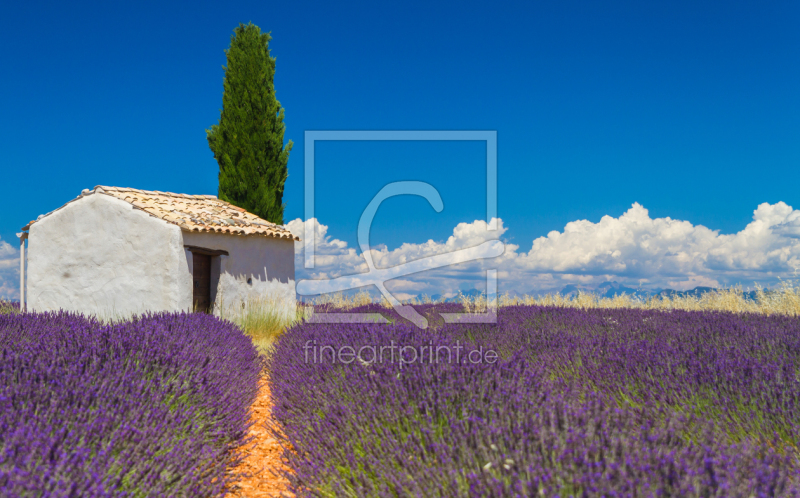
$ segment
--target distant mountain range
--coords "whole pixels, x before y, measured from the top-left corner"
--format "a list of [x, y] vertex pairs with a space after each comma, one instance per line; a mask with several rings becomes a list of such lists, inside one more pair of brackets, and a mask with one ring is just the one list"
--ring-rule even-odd
[[[570, 284], [557, 291], [553, 290], [549, 293], [569, 297], [574, 297], [579, 293], [589, 293], [605, 298], [611, 298], [622, 294], [641, 299], [646, 299], [656, 296], [669, 297], [700, 296], [719, 289], [710, 287], [699, 286], [689, 290], [680, 291], [672, 289], [655, 288], [651, 289], [628, 287], [615, 281], [606, 281], [595, 287]], [[475, 289], [467, 291], [461, 293], [471, 298], [479, 296], [484, 292]], [[756, 291], [743, 292], [745, 299], [756, 300]], [[531, 291], [526, 295], [541, 296], [549, 292]], [[511, 297], [521, 296], [526, 294], [513, 291], [506, 293]], [[438, 301], [442, 299], [442, 295], [436, 294], [428, 297], [433, 300]], [[458, 296], [443, 300], [447, 302], [459, 302]], [[418, 294], [417, 299], [421, 300], [423, 296]]]
[[[567, 285], [558, 292], [560, 295], [573, 297], [580, 292], [585, 293], [592, 293], [600, 297], [609, 298], [624, 294], [641, 299], [647, 299], [655, 296], [668, 297], [701, 296], [707, 293], [718, 290], [717, 288], [701, 286], [688, 290], [680, 291], [672, 289], [655, 288], [651, 289], [627, 287], [615, 281], [609, 282], [607, 281], [594, 288], [572, 285]], [[743, 292], [745, 299], [756, 300], [756, 291]]]
[[587, 293], [594, 294], [600, 297], [609, 298], [624, 294], [635, 297], [646, 299], [653, 296], [661, 294], [663, 292], [680, 292], [669, 289], [656, 288], [652, 289], [636, 288], [628, 287], [615, 281], [611, 282], [607, 281], [594, 288], [586, 286], [571, 284], [564, 287], [557, 293], [563, 296], [574, 297], [580, 293]]

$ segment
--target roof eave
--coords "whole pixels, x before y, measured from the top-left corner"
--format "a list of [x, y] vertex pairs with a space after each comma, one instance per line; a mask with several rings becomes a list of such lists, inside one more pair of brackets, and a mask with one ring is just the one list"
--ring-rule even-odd
[[182, 231], [190, 233], [204, 233], [226, 235], [248, 237], [268, 237], [282, 239], [287, 239], [295, 241], [302, 241], [299, 237], [295, 236], [290, 233], [243, 233], [237, 230], [207, 229], [202, 230], [197, 228], [192, 228], [181, 224], [177, 224], [164, 220], [168, 223], [178, 225]]

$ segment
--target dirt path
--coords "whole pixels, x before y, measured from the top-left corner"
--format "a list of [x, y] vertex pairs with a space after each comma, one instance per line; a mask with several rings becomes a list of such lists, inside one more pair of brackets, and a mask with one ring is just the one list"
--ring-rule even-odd
[[285, 465], [281, 461], [282, 449], [276, 440], [265, 426], [271, 425], [271, 398], [269, 384], [265, 376], [261, 381], [261, 385], [258, 396], [253, 406], [253, 423], [248, 434], [256, 438], [241, 450], [246, 453], [245, 459], [233, 472], [246, 472], [249, 476], [236, 483], [228, 496], [254, 498], [292, 496], [288, 492], [288, 480], [276, 474], [285, 469]]

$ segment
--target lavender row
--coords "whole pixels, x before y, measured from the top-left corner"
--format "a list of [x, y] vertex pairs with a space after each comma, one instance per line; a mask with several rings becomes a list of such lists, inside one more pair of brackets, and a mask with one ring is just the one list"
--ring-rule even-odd
[[203, 314], [157, 314], [110, 326], [69, 313], [0, 315], [0, 496], [96, 497], [107, 496], [222, 496], [227, 481], [226, 470], [233, 462], [232, 449], [240, 444], [249, 424], [249, 406], [255, 398], [262, 363], [250, 340], [233, 326]]
[[[519, 306], [500, 309], [497, 325], [443, 324], [437, 317], [440, 311], [459, 311], [452, 305], [421, 307], [436, 326], [423, 332], [377, 306], [355, 310], [387, 313], [394, 324], [299, 324], [279, 339], [270, 367], [276, 418], [282, 423], [295, 491], [304, 496], [800, 496], [797, 454], [800, 339], [800, 319], [710, 312], [627, 310], [586, 310]], [[401, 345], [419, 352], [418, 361], [402, 363], [398, 358], [374, 358], [373, 350], [398, 354]], [[431, 354], [431, 344], [437, 352], [460, 350], [460, 361]], [[350, 350], [369, 356], [351, 361]]]

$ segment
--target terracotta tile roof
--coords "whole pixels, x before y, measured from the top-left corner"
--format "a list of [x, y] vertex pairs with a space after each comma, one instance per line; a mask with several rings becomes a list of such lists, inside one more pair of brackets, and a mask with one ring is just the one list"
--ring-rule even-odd
[[[181, 227], [184, 231], [222, 233], [236, 235], [257, 235], [298, 240], [287, 228], [267, 221], [238, 207], [234, 206], [211, 195], [193, 195], [105, 186], [98, 186], [92, 191], [86, 191], [81, 195], [105, 194], [130, 203], [134, 208], [142, 210], [153, 216]], [[36, 221], [32, 221], [22, 230], [27, 230]]]

